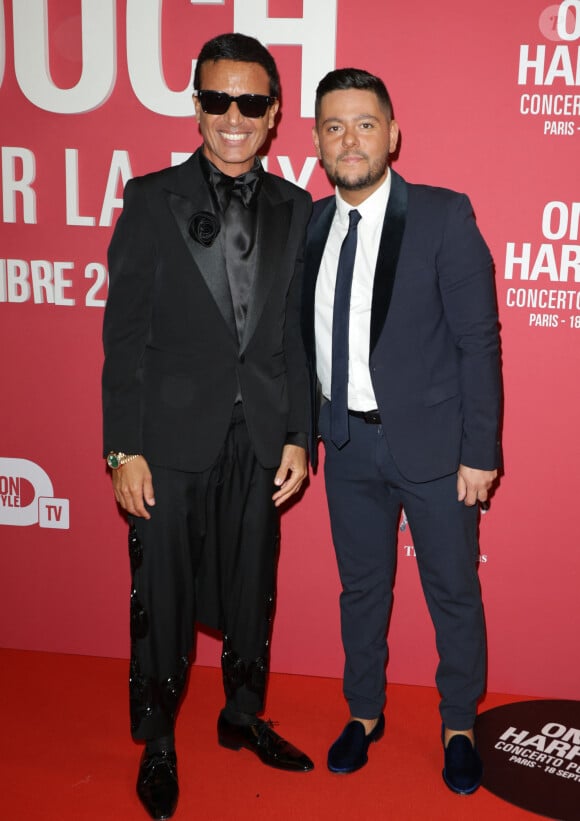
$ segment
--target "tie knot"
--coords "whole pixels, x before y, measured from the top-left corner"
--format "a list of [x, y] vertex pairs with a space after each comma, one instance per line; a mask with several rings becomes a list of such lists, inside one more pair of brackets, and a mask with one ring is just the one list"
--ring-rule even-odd
[[349, 217], [349, 230], [356, 228], [358, 224], [361, 219], [361, 216], [357, 209], [350, 210], [348, 215]]
[[263, 168], [257, 159], [253, 168], [249, 171], [237, 177], [230, 177], [224, 174], [211, 163], [206, 161], [207, 178], [216, 195], [221, 212], [225, 213], [229, 205], [232, 195], [241, 201], [245, 207], [251, 207], [261, 185], [263, 174]]
[[246, 208], [250, 206], [256, 194], [261, 180], [259, 175], [255, 172], [249, 172], [237, 178], [229, 178], [225, 176], [215, 182], [214, 186], [222, 212], [226, 211], [233, 196], [238, 198]]
[[240, 198], [245, 206], [249, 207], [260, 186], [261, 180], [261, 168], [257, 169], [253, 169], [237, 178], [235, 180], [232, 193], [237, 194]]

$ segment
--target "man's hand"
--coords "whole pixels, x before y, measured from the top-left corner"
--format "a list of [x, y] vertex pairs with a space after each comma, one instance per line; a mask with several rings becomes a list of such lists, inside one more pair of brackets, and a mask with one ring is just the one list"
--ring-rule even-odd
[[278, 507], [288, 500], [291, 496], [297, 493], [308, 474], [307, 465], [306, 450], [300, 446], [294, 445], [285, 445], [282, 454], [281, 462], [274, 480], [274, 484], [280, 488], [272, 497], [276, 507]]
[[145, 502], [152, 507], [155, 503], [151, 473], [144, 457], [138, 457], [112, 471], [112, 478], [114, 494], [119, 505], [129, 514], [147, 519], [151, 517], [145, 506]]
[[465, 505], [472, 506], [478, 502], [485, 502], [488, 497], [488, 493], [493, 483], [497, 476], [497, 470], [482, 470], [460, 465], [457, 475], [457, 483], [458, 501], [463, 501]]

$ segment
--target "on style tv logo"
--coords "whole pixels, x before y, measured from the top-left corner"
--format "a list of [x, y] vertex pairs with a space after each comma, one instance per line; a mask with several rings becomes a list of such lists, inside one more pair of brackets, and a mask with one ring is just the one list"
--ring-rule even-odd
[[69, 529], [69, 499], [55, 498], [51, 480], [47, 473], [36, 463], [25, 459], [0, 457], [0, 525], [29, 526], [37, 524], [42, 528]]

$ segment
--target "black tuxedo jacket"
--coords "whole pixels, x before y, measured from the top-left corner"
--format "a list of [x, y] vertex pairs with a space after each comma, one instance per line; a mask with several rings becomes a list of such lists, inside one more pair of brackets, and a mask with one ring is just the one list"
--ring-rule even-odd
[[[389, 447], [401, 473], [411, 481], [424, 482], [455, 472], [459, 465], [491, 470], [499, 466], [498, 430], [500, 407], [500, 382], [498, 325], [492, 261], [488, 248], [476, 226], [468, 197], [446, 189], [410, 184], [391, 169], [392, 183], [381, 239], [373, 287], [369, 364], [373, 386]], [[335, 210], [334, 196], [315, 203], [307, 235], [303, 314], [303, 331], [311, 375], [312, 435], [310, 445], [312, 462], [316, 464], [315, 442], [318, 407], [314, 334], [314, 300], [317, 275]]]
[[305, 191], [273, 175], [265, 174], [258, 197], [257, 265], [242, 342], [238, 341], [220, 234], [208, 248], [193, 238], [188, 231], [193, 215], [207, 211], [220, 220], [199, 163], [199, 150], [185, 163], [129, 181], [125, 190], [123, 211], [117, 222], [108, 253], [110, 282], [103, 329], [105, 356], [103, 375], [104, 454], [112, 450], [143, 454], [150, 463], [181, 470], [200, 471], [213, 464], [226, 435], [239, 382], [248, 429], [259, 460], [264, 467], [277, 467], [288, 433], [308, 430], [308, 374], [300, 330], [300, 299], [303, 269], [303, 237], [311, 211], [311, 198]]

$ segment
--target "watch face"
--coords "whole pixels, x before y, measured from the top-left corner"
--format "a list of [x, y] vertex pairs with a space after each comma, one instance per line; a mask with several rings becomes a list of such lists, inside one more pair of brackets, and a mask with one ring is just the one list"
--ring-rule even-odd
[[116, 453], [110, 453], [107, 457], [107, 463], [109, 467], [113, 469], [117, 469], [119, 466], [119, 459]]

